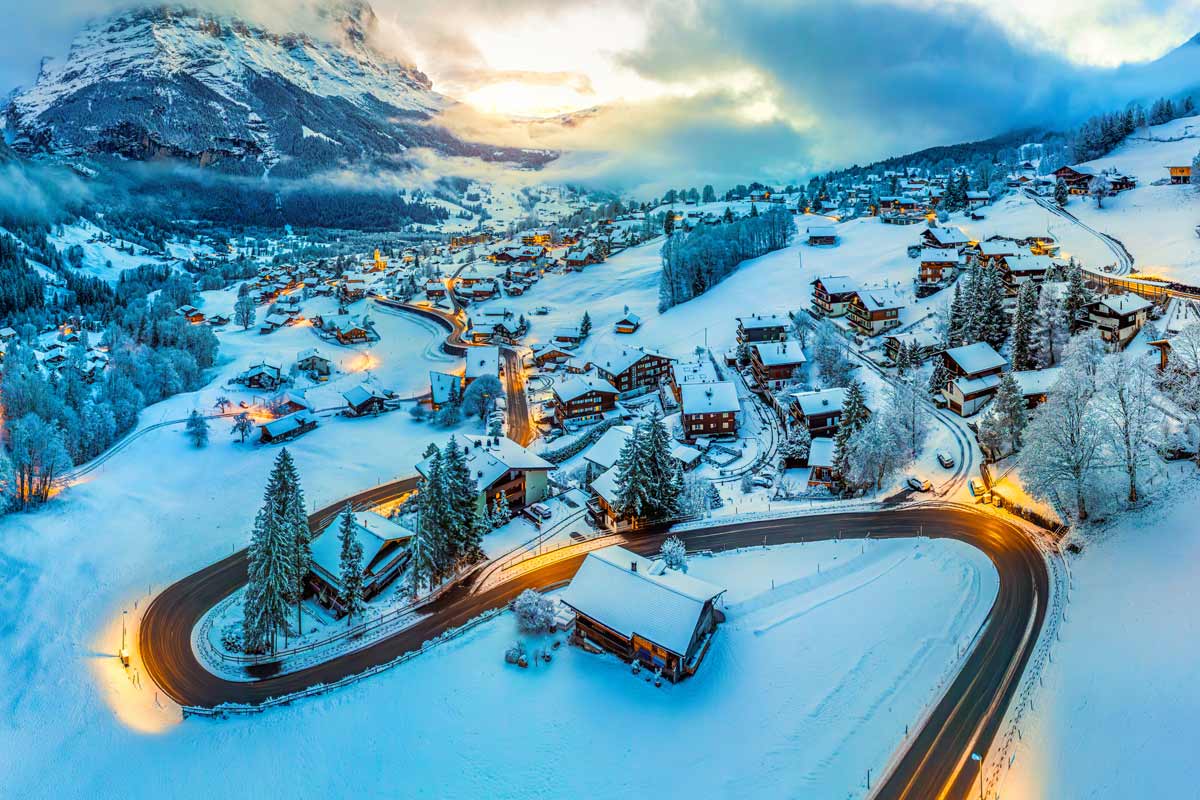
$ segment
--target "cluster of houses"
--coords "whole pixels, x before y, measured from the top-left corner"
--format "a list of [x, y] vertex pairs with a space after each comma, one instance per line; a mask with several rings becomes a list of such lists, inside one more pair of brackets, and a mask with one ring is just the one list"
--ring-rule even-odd
[[[66, 368], [73, 369], [85, 383], [93, 383], [103, 372], [109, 362], [109, 355], [106, 348], [92, 346], [82, 349], [83, 338], [77, 330], [65, 326], [52, 341], [42, 343], [33, 350], [33, 354], [39, 365], [46, 375], [59, 374]], [[9, 347], [19, 337], [17, 331], [10, 327], [0, 328], [0, 362], [2, 362]]]

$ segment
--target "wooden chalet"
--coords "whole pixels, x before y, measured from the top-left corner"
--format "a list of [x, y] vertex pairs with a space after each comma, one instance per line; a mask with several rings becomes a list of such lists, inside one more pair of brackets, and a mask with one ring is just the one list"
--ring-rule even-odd
[[689, 438], [710, 435], [734, 435], [737, 431], [737, 421], [740, 405], [735, 384], [731, 381], [702, 384], [698, 383], [686, 384], [681, 387], [681, 425], [685, 436]]
[[572, 358], [572, 353], [568, 350], [551, 343], [547, 343], [533, 347], [532, 356], [534, 364], [540, 368], [544, 367], [548, 364], [561, 364], [565, 363]]
[[943, 394], [950, 409], [961, 416], [968, 417], [978, 412], [997, 391], [1000, 383], [1000, 376], [1007, 363], [986, 341], [948, 349], [942, 353], [944, 365], [951, 377], [943, 390]]
[[1016, 382], [1026, 403], [1027, 408], [1032, 409], [1045, 402], [1051, 389], [1057, 381], [1061, 373], [1061, 367], [1051, 367], [1039, 370], [1015, 371], [1010, 373]]
[[317, 427], [318, 423], [317, 417], [310, 411], [302, 410], [260, 425], [260, 441], [264, 444], [271, 444], [294, 439]]
[[946, 248], [924, 247], [921, 251], [918, 275], [918, 283], [924, 285], [941, 285], [950, 278], [954, 276], [962, 265], [960, 254], [952, 248]]
[[591, 364], [600, 378], [605, 380], [623, 394], [643, 389], [653, 389], [669, 377], [672, 363], [677, 360], [658, 353], [640, 348], [630, 347], [606, 355], [598, 356]]
[[852, 327], [862, 335], [873, 336], [900, 325], [899, 312], [907, 304], [894, 289], [864, 289], [857, 291], [849, 307], [849, 320]]
[[910, 353], [915, 353], [918, 359], [923, 362], [941, 349], [941, 343], [937, 335], [929, 331], [912, 331], [908, 332], [892, 334], [885, 337], [884, 342], [884, 351], [887, 357], [895, 364], [898, 358], [901, 345], [907, 346]]
[[297, 357], [296, 366], [298, 370], [307, 374], [311, 377], [318, 378], [328, 377], [332, 372], [332, 361], [324, 356], [316, 348], [310, 348], [299, 353]]
[[437, 411], [445, 404], [461, 398], [464, 380], [461, 375], [436, 371], [430, 371], [430, 403], [432, 410]]
[[[407, 564], [410, 556], [407, 546], [413, 532], [396, 522], [372, 511], [352, 512], [354, 537], [362, 552], [361, 561], [364, 599], [369, 600], [375, 597], [399, 575]], [[343, 591], [340, 562], [341, 550], [340, 529], [344, 519], [339, 513], [312, 542], [312, 566], [305, 585], [322, 606], [333, 611], [337, 618], [344, 616], [345, 610], [339, 599]]]
[[1126, 294], [1101, 296], [1086, 307], [1087, 322], [1099, 331], [1103, 340], [1122, 349], [1133, 339], [1145, 324], [1149, 317], [1149, 313], [1153, 305], [1149, 300], [1134, 294]]
[[720, 618], [714, 606], [725, 589], [678, 571], [667, 569], [661, 561], [653, 562], [620, 546], [613, 546], [589, 553], [561, 596], [562, 601], [577, 614], [572, 640], [597, 646], [629, 662], [635, 661], [672, 682], [677, 682], [695, 673], [710, 645]]
[[604, 380], [590, 375], [582, 375], [574, 374], [555, 382], [551, 389], [555, 418], [561, 422], [566, 420], [583, 421], [598, 419], [606, 412], [615, 408], [618, 392], [611, 384]]
[[1189, 165], [1171, 166], [1166, 166], [1170, 179], [1170, 183], [1176, 185], [1187, 184], [1191, 184], [1192, 168], [1190, 164]]
[[280, 367], [261, 362], [240, 373], [235, 382], [252, 389], [273, 390], [279, 387], [283, 381], [283, 376]]
[[[518, 510], [546, 499], [549, 484], [548, 475], [556, 466], [505, 436], [467, 436], [463, 437], [463, 449], [465, 462], [474, 480], [477, 493], [477, 509], [481, 512], [503, 498], [513, 510]], [[427, 459], [415, 466], [419, 474], [427, 477], [431, 462]]]
[[829, 246], [836, 245], [838, 240], [837, 232], [835, 226], [810, 226], [806, 228], [806, 243], [811, 246]]
[[844, 406], [846, 394], [846, 388], [836, 387], [818, 390], [795, 391], [790, 394], [787, 406], [787, 411], [792, 424], [804, 425], [812, 437], [831, 437], [837, 433]]
[[426, 282], [424, 289], [426, 298], [431, 301], [436, 301], [445, 298], [447, 293], [446, 284], [439, 280], [431, 280]]
[[636, 332], [642, 323], [638, 314], [628, 313], [616, 322], [614, 326], [615, 332], [621, 334], [632, 334]]
[[1008, 294], [1015, 295], [1023, 283], [1030, 281], [1040, 284], [1044, 281], [1047, 273], [1054, 265], [1050, 257], [1045, 255], [1020, 254], [1001, 257], [994, 262], [1000, 271], [1002, 280]]
[[366, 383], [362, 383], [343, 392], [342, 396], [346, 403], [345, 413], [349, 416], [359, 416], [376, 415], [388, 410], [390, 397], [380, 389]]
[[827, 437], [818, 437], [811, 440], [808, 462], [810, 472], [807, 485], [812, 488], [821, 486], [832, 489], [835, 482], [834, 468], [835, 440]]
[[1079, 168], [1068, 166], [1062, 166], [1052, 173], [1056, 180], [1061, 179], [1066, 185], [1070, 194], [1080, 195], [1088, 193], [1088, 186], [1097, 173], [1087, 168]]
[[781, 341], [787, 338], [791, 322], [787, 316], [778, 314], [764, 315], [755, 314], [747, 317], [738, 317], [737, 342], [745, 344], [768, 341]]
[[835, 317], [847, 314], [851, 304], [858, 291], [858, 286], [856, 282], [845, 276], [829, 276], [816, 278], [813, 282], [812, 309], [819, 316]]
[[757, 389], [764, 391], [774, 391], [781, 388], [792, 380], [796, 371], [806, 363], [806, 356], [799, 342], [783, 341], [759, 342], [748, 347], [751, 369]]

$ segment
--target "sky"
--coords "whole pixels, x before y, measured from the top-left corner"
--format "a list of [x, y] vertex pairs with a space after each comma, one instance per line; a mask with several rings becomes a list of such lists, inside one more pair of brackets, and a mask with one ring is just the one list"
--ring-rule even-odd
[[[820, 0], [457, 0], [372, 0], [381, 23], [375, 45], [422, 68], [441, 92], [464, 102], [446, 122], [531, 144], [566, 148], [588, 155], [573, 163], [628, 183], [651, 171], [729, 173], [751, 168], [768, 179], [991, 135], [1025, 124], [1089, 113], [1116, 99], [1112, 79], [1168, 52], [1200, 30], [1200, 5], [1192, 0]], [[5, 0], [8, 24], [0, 39], [0, 88], [32, 82], [42, 56], [64, 57], [72, 36], [86, 20], [129, 5], [118, 0], [59, 0], [45, 5]], [[345, 0], [194, 0], [194, 4], [246, 16], [278, 30], [310, 30], [312, 4]], [[568, 132], [546, 125], [511, 128], [486, 115], [533, 118], [599, 108], [581, 115]]]

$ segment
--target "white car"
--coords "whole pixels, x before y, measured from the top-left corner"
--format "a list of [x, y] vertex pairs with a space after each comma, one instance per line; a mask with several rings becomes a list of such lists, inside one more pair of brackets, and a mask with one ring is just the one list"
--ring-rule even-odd
[[932, 483], [928, 480], [926, 480], [914, 475], [915, 476], [910, 476], [905, 480], [908, 486], [915, 491], [927, 492], [932, 490]]
[[535, 503], [529, 507], [530, 513], [541, 520], [547, 520], [552, 516], [552, 512], [549, 507], [542, 503]]
[[948, 451], [942, 450], [937, 452], [936, 457], [939, 464], [944, 468], [949, 469], [955, 467], [955, 459]]

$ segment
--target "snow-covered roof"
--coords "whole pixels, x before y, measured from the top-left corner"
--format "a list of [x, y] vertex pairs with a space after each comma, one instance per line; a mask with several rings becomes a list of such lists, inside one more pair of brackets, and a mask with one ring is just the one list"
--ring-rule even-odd
[[465, 358], [466, 364], [466, 377], [471, 378], [481, 377], [485, 375], [498, 376], [500, 358], [498, 346], [480, 346], [468, 348]]
[[858, 297], [860, 301], [867, 309], [872, 311], [904, 308], [908, 304], [898, 291], [894, 289], [864, 289], [858, 291]]
[[1114, 314], [1123, 315], [1132, 314], [1150, 307], [1152, 303], [1138, 295], [1129, 293], [1127, 294], [1104, 296], [1098, 298], [1097, 302], [1111, 310]]
[[954, 227], [930, 227], [925, 231], [933, 240], [946, 247], [961, 245], [967, 243], [968, 239], [966, 235], [960, 230]]
[[810, 226], [806, 228], [806, 235], [809, 237], [837, 237], [836, 227], [825, 225], [820, 226]]
[[835, 440], [829, 437], [816, 437], [811, 440], [808, 462], [810, 467], [827, 467], [832, 466], [834, 458]]
[[953, 380], [952, 382], [964, 396], [974, 394], [998, 387], [1001, 381], [1001, 376], [994, 374], [976, 378], [970, 378], [960, 377]]
[[1011, 375], [1017, 383], [1023, 395], [1027, 397], [1046, 394], [1058, 379], [1061, 373], [1061, 367], [1051, 367], [1039, 370], [1012, 371]]
[[840, 411], [844, 405], [846, 388], [830, 388], [821, 390], [792, 392], [791, 395], [806, 416], [812, 416], [820, 414], [827, 414], [833, 411]]
[[554, 383], [552, 390], [561, 402], [566, 402], [581, 397], [591, 391], [613, 394], [617, 394], [617, 390], [607, 381], [591, 375], [571, 374]]
[[740, 325], [745, 330], [779, 327], [787, 327], [792, 323], [785, 315], [779, 314], [774, 314], [764, 315], [754, 314], [754, 315], [736, 318]]
[[1001, 239], [992, 239], [978, 243], [978, 247], [980, 254], [990, 256], [1016, 255], [1021, 249], [1015, 242]]
[[960, 263], [962, 259], [956, 250], [952, 248], [946, 248], [924, 247], [921, 251], [920, 259], [922, 263]]
[[[554, 465], [512, 440], [504, 436], [479, 436], [469, 435], [464, 437], [465, 461], [478, 490], [485, 490], [511, 470], [537, 471], [555, 469]], [[416, 468], [423, 475], [428, 475], [428, 459], [420, 462]]]
[[289, 415], [264, 423], [261, 427], [274, 439], [298, 429], [304, 425], [316, 421], [315, 416], [306, 408]]
[[938, 335], [932, 331], [924, 330], [918, 330], [893, 334], [885, 338], [895, 340], [899, 344], [904, 344], [910, 347], [915, 346], [926, 349], [939, 347], [940, 339]]
[[362, 383], [343, 392], [342, 395], [349, 405], [357, 407], [374, 398], [382, 399], [386, 399], [386, 395], [377, 388], [366, 383]]
[[612, 375], [619, 375], [647, 356], [651, 356], [663, 359], [676, 360], [659, 353], [641, 348], [622, 348], [618, 351], [599, 355], [591, 362]]
[[[365, 574], [370, 575], [381, 550], [390, 542], [403, 542], [411, 538], [413, 532], [396, 522], [371, 511], [353, 512], [355, 539], [362, 548], [361, 564]], [[324, 573], [324, 578], [340, 589], [340, 565], [341, 543], [339, 535], [342, 515], [338, 513], [312, 544], [313, 564]]]
[[696, 383], [686, 384], [681, 387], [681, 406], [684, 414], [701, 414], [731, 412], [739, 412], [740, 405], [735, 384], [731, 380], [712, 383], [702, 384]]
[[[615, 466], [625, 442], [633, 434], [633, 426], [619, 425], [609, 429], [589, 448], [583, 452], [583, 459], [609, 471]], [[696, 449], [673, 441], [671, 455], [685, 465], [691, 464], [700, 453]], [[615, 483], [612, 488], [615, 492]]]
[[806, 362], [806, 357], [802, 347], [798, 342], [785, 341], [779, 342], [758, 342], [752, 345], [764, 366], [782, 366], [792, 364], [800, 364]]
[[461, 391], [462, 377], [458, 375], [435, 371], [430, 371], [431, 396], [433, 403], [441, 405], [450, 399], [452, 391]]
[[686, 654], [706, 604], [726, 591], [716, 585], [674, 570], [655, 570], [653, 562], [620, 546], [614, 546], [589, 553], [578, 571], [561, 596], [563, 601], [578, 612], [629, 638], [637, 635], [680, 655]]
[[972, 374], [1002, 367], [1008, 362], [1000, 355], [986, 342], [977, 342], [972, 344], [948, 349], [945, 354], [950, 358], [967, 374]]
[[827, 276], [818, 278], [813, 282], [819, 281], [822, 285], [827, 293], [834, 295], [852, 293], [858, 291], [858, 286], [857, 282], [847, 276]]
[[1004, 257], [1004, 261], [1010, 271], [1017, 272], [1046, 272], [1054, 265], [1052, 259], [1046, 255], [1017, 254]]
[[673, 378], [677, 386], [696, 383], [712, 383], [718, 381], [716, 369], [711, 360], [703, 356], [692, 361], [679, 362], [672, 365]]
[[331, 360], [325, 356], [316, 348], [309, 348], [298, 353], [297, 357], [297, 361], [303, 361], [314, 358], [328, 362]]

